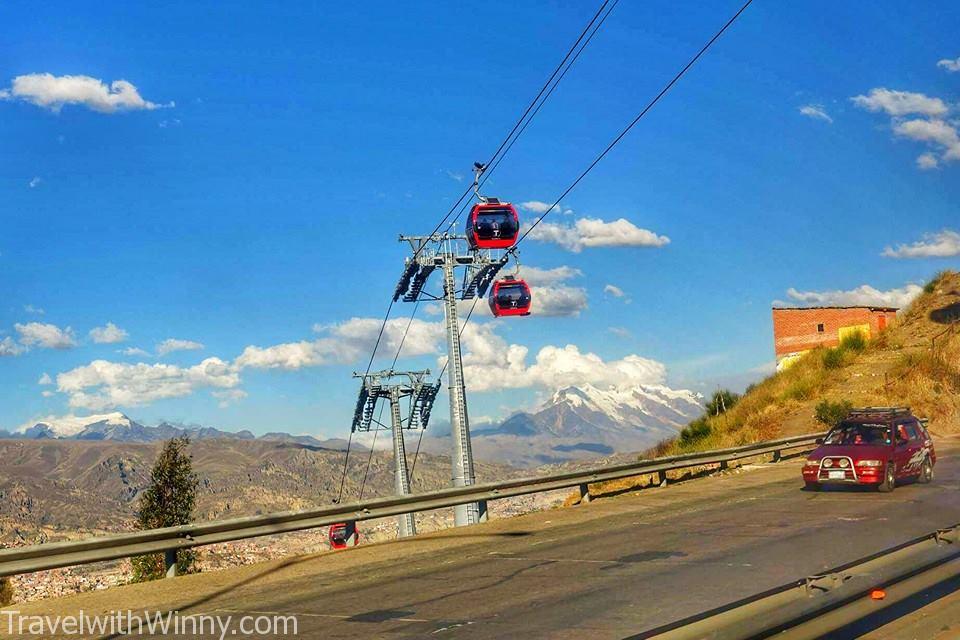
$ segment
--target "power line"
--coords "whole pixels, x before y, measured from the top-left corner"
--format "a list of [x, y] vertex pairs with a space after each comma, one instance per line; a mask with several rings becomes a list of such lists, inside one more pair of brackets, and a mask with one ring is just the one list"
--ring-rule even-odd
[[511, 249], [511, 253], [529, 234], [579, 183], [627, 134], [660, 100], [739, 17], [751, 5], [754, 0], [748, 0], [697, 53], [662, 89], [641, 111], [607, 146], [563, 192], [556, 200], [520, 237], [515, 245]]

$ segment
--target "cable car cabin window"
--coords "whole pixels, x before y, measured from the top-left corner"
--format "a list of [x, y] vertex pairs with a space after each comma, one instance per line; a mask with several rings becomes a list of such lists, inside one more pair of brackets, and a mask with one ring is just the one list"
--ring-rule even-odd
[[471, 245], [476, 248], [506, 248], [513, 245], [519, 232], [519, 221], [516, 212], [512, 206], [490, 205], [475, 205], [467, 221], [467, 227], [466, 231]]
[[498, 289], [496, 302], [502, 308], [519, 308], [528, 306], [531, 300], [530, 294], [526, 287], [519, 285], [501, 285]]

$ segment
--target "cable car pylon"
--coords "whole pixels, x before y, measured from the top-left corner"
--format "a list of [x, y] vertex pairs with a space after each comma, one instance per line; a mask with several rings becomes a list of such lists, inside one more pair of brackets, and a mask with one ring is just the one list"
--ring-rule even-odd
[[[430, 371], [397, 371], [391, 370], [353, 374], [355, 378], [361, 378], [362, 382], [352, 424], [352, 432], [390, 428], [392, 433], [395, 468], [395, 490], [397, 495], [407, 495], [411, 493], [409, 472], [407, 465], [403, 429], [425, 429], [428, 424], [434, 400], [440, 388], [440, 382], [432, 383], [427, 381]], [[398, 529], [399, 537], [416, 535], [416, 526], [413, 512], [398, 515]], [[389, 428], [373, 416], [380, 399], [388, 400], [390, 407], [391, 420]], [[408, 416], [404, 420], [401, 399], [409, 398]]]

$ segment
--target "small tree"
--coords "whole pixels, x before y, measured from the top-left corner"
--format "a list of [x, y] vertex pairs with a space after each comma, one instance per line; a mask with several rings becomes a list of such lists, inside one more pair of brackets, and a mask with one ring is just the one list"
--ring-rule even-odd
[[10, 578], [6, 577], [0, 579], [0, 607], [5, 607], [14, 603], [14, 590]]
[[726, 389], [721, 390], [717, 389], [713, 394], [705, 406], [705, 413], [710, 416], [715, 416], [724, 413], [732, 408], [739, 400], [741, 396]]
[[852, 407], [851, 402], [846, 400], [834, 402], [824, 399], [816, 405], [815, 412], [815, 417], [817, 421], [829, 428], [832, 428], [842, 421], [849, 413]]
[[[199, 480], [192, 467], [192, 457], [186, 452], [190, 438], [183, 436], [166, 441], [151, 472], [150, 483], [139, 499], [137, 518], [139, 528], [144, 530], [189, 524], [193, 517]], [[133, 582], [141, 582], [161, 578], [165, 573], [163, 553], [133, 557]], [[196, 573], [196, 554], [194, 550], [182, 549], [177, 552], [177, 574]]]

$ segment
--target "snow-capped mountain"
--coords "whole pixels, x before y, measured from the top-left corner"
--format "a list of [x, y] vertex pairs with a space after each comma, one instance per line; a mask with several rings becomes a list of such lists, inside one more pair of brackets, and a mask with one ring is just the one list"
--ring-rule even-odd
[[[82, 440], [104, 440], [124, 442], [153, 442], [186, 435], [195, 440], [218, 439], [252, 440], [259, 438], [249, 431], [229, 432], [210, 427], [162, 422], [155, 426], [146, 426], [119, 412], [98, 415], [50, 417], [32, 424], [23, 425], [12, 433], [0, 431], [0, 438]], [[310, 436], [295, 436], [280, 432], [274, 432], [259, 437], [263, 440], [280, 441], [329, 448], [340, 448], [339, 440], [322, 441]]]
[[660, 385], [644, 385], [627, 388], [600, 389], [589, 384], [577, 387], [572, 386], [557, 391], [534, 411], [516, 413], [498, 425], [475, 428], [473, 446], [478, 455], [489, 459], [523, 465], [557, 462], [592, 456], [643, 450], [665, 439], [675, 437], [677, 432], [703, 412], [703, 399], [701, 395], [687, 390], [676, 390]]

